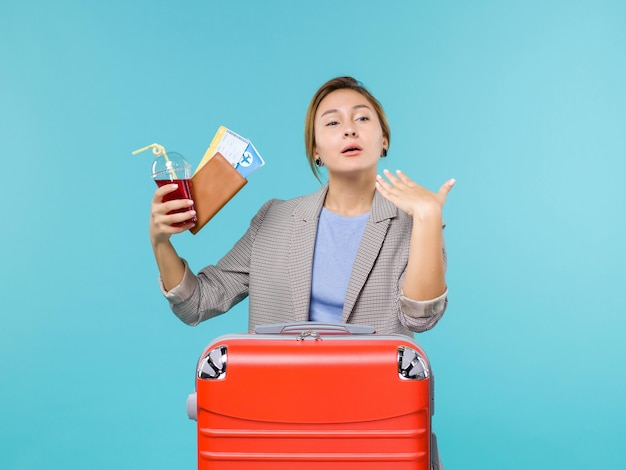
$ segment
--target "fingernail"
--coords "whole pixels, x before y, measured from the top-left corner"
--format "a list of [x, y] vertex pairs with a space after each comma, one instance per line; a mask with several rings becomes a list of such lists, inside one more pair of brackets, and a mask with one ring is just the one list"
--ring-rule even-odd
[[456, 183], [456, 179], [452, 178], [449, 182], [449, 185], [452, 186]]
[[398, 174], [402, 174], [403, 172], [402, 171], [398, 169], [397, 171], [396, 169], [396, 173]]

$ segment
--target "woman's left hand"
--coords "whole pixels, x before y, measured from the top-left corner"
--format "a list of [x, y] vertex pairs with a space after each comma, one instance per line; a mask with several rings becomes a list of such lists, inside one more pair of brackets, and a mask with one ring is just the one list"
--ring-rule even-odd
[[442, 185], [437, 193], [435, 193], [421, 186], [413, 181], [405, 174], [401, 171], [397, 170], [395, 175], [388, 170], [384, 170], [385, 180], [381, 175], [377, 175], [376, 182], [376, 186], [381, 195], [398, 207], [401, 210], [419, 220], [436, 216], [440, 216], [448, 194], [452, 188], [456, 181], [453, 179], [448, 180]]

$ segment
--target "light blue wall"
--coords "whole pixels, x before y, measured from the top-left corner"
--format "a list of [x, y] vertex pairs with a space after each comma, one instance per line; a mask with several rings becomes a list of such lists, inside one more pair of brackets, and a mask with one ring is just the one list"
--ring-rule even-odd
[[268, 163], [199, 236], [180, 235], [175, 244], [196, 270], [218, 259], [243, 232], [256, 209], [269, 197], [287, 198], [312, 191], [319, 185], [307, 170], [303, 148], [303, 117], [309, 98], [322, 82], [341, 73], [357, 76], [384, 103], [393, 130], [387, 166], [401, 169], [432, 190], [451, 176], [458, 180], [445, 209], [450, 307], [438, 327], [420, 336], [437, 372], [437, 413], [434, 420], [447, 469], [616, 468], [622, 464], [625, 379], [624, 369], [626, 200], [622, 181], [626, 168], [626, 3], [619, 1], [362, 1], [156, 1], [58, 2], [5, 0], [0, 7], [0, 142], [5, 173], [0, 210], [0, 450], [0, 469], [191, 469], [195, 467], [195, 428], [185, 415], [185, 397], [192, 391], [195, 362], [205, 344], [218, 335], [246, 329], [246, 305], [194, 329], [177, 322], [159, 293], [147, 233], [150, 199], [149, 156], [131, 157], [129, 151], [156, 141], [197, 163], [221, 123], [252, 139]]

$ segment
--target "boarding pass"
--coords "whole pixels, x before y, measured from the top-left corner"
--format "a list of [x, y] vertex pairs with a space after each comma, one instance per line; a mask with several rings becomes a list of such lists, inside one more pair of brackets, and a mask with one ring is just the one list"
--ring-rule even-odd
[[266, 164], [255, 147], [250, 141], [229, 129], [221, 125], [199, 164], [194, 174], [209, 160], [218, 152], [245, 178], [257, 169]]

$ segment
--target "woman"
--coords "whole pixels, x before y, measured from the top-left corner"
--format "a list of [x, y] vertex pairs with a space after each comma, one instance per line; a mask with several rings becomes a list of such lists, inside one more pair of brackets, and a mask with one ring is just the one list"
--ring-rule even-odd
[[155, 190], [150, 223], [150, 237], [161, 277], [161, 287], [175, 314], [190, 326], [222, 313], [249, 296], [249, 330], [260, 324], [313, 320], [368, 324], [383, 334], [398, 333], [409, 335], [432, 328], [444, 313], [447, 303], [445, 275], [446, 259], [442, 233], [442, 208], [455, 180], [444, 183], [436, 194], [413, 182], [402, 172], [377, 174], [378, 160], [386, 156], [390, 142], [390, 131], [382, 106], [361, 84], [351, 77], [340, 77], [328, 81], [314, 95], [306, 115], [305, 138], [308, 161], [319, 180], [319, 168], [326, 166], [329, 181], [316, 193], [286, 201], [273, 199], [265, 203], [254, 217], [247, 232], [216, 265], [208, 266], [195, 275], [178, 255], [170, 241], [171, 235], [189, 229], [192, 224], [174, 228], [173, 223], [189, 220], [194, 211], [168, 215], [170, 211], [190, 206], [192, 202], [185, 200], [162, 202], [163, 196], [174, 190], [176, 185], [167, 185]]

